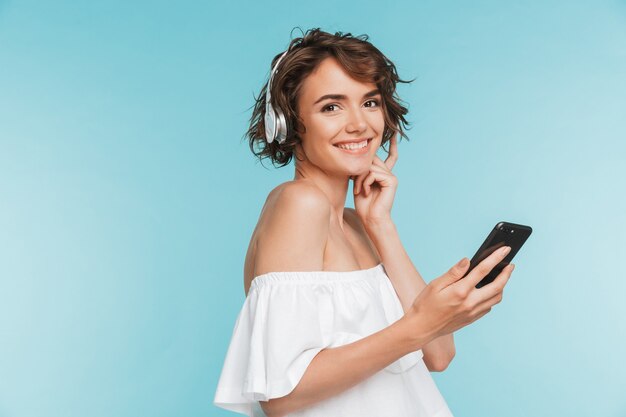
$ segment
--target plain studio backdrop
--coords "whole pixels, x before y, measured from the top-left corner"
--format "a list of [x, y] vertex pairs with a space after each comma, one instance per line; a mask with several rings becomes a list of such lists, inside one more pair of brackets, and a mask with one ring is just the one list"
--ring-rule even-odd
[[626, 1], [494, 1], [438, 1], [196, 2], [52, 2], [0, 1], [0, 417], [231, 416], [211, 403], [236, 317], [244, 301], [243, 262], [249, 240], [268, 192], [279, 183], [293, 179], [293, 164], [280, 169], [258, 163], [243, 140], [255, 95], [268, 78], [271, 59], [303, 31], [310, 28], [364, 34], [395, 63], [402, 79], [417, 79], [397, 89], [409, 109], [410, 141], [401, 140], [395, 173], [400, 182], [392, 212], [405, 248], [427, 282], [465, 256], [471, 257], [495, 223], [502, 220], [531, 225], [535, 231], [514, 261], [517, 265], [501, 303], [479, 321], [455, 333], [457, 355], [445, 372], [432, 374], [455, 416], [626, 417], [626, 282], [624, 265], [626, 220]]

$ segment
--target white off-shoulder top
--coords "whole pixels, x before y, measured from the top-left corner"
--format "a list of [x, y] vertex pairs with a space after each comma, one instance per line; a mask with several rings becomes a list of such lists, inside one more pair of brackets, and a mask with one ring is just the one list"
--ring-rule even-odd
[[[295, 388], [311, 361], [322, 349], [344, 345], [368, 336], [388, 326], [403, 316], [403, 309], [382, 263], [370, 269], [352, 271], [270, 272], [254, 278], [235, 325], [215, 394], [214, 405], [252, 417], [265, 416], [258, 402], [285, 396]], [[400, 358], [385, 368], [346, 391], [293, 413], [288, 417], [453, 417], [424, 363], [422, 350], [417, 350]]]

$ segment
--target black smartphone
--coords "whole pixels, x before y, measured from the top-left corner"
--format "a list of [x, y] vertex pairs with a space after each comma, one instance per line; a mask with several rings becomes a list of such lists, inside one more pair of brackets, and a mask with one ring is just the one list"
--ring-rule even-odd
[[504, 259], [491, 270], [489, 274], [482, 279], [474, 288], [480, 288], [492, 282], [511, 261], [528, 238], [532, 232], [532, 228], [528, 226], [506, 222], [498, 222], [470, 261], [470, 266], [465, 276], [477, 265], [496, 250], [504, 246], [510, 246], [511, 250]]

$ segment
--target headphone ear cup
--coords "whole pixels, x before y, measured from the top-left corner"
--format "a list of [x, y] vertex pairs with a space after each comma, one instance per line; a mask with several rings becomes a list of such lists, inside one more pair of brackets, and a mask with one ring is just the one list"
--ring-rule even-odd
[[283, 143], [286, 140], [288, 131], [287, 126], [286, 119], [283, 113], [280, 109], [276, 109], [276, 118], [277, 124], [276, 129], [276, 137], [279, 143]]
[[278, 107], [275, 111], [271, 103], [271, 93], [270, 95], [272, 81], [277, 68], [284, 56], [288, 53], [289, 49], [281, 55], [271, 71], [267, 86], [265, 98], [266, 106], [266, 110], [264, 119], [265, 127], [265, 138], [268, 143], [272, 143], [274, 139], [277, 139], [280, 144], [286, 140], [287, 132], [287, 124], [283, 113]]
[[272, 143], [276, 136], [276, 115], [271, 104], [266, 106], [266, 110], [264, 118], [265, 138], [268, 143]]

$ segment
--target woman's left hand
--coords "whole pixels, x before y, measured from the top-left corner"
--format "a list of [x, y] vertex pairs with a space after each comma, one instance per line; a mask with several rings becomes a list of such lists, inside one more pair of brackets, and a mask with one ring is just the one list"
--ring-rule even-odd
[[384, 162], [376, 155], [375, 156], [369, 172], [358, 176], [354, 181], [354, 203], [355, 209], [364, 226], [377, 225], [391, 220], [391, 210], [398, 183], [397, 179], [391, 171], [398, 158], [397, 143], [397, 132], [390, 140], [389, 155]]

